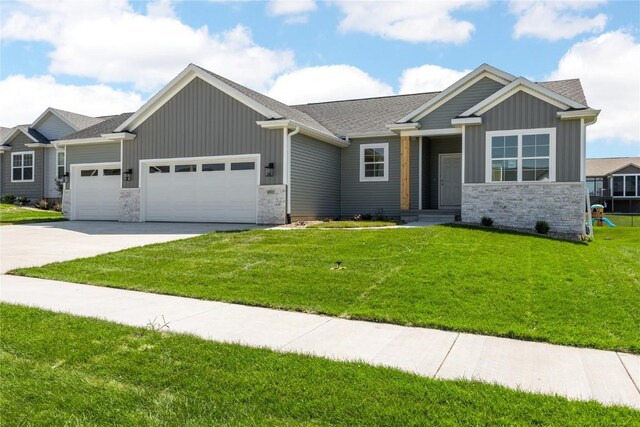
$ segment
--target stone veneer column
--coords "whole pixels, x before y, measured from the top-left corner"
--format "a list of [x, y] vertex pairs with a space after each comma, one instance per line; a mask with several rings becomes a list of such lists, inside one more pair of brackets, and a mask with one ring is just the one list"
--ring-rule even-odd
[[258, 187], [257, 212], [257, 224], [286, 224], [286, 200], [287, 196], [286, 185], [262, 185]]
[[65, 217], [65, 218], [69, 219], [70, 218], [71, 198], [71, 191], [67, 189], [63, 189], [62, 200], [62, 212]]
[[584, 183], [578, 182], [568, 182], [566, 183], [525, 183], [513, 184], [503, 183], [481, 184], [463, 184], [461, 214], [463, 222], [472, 223], [478, 223], [483, 216], [491, 217], [496, 225], [518, 228], [533, 229], [537, 220], [547, 221], [553, 231], [572, 233], [581, 233], [585, 210], [584, 191]]
[[119, 222], [141, 222], [140, 213], [140, 188], [131, 188], [129, 189], [121, 189], [120, 192], [121, 212]]

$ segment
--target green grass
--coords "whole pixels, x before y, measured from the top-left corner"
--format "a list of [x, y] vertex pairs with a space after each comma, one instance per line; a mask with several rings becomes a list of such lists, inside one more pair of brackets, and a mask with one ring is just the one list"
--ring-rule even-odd
[[[630, 215], [608, 214], [605, 213], [603, 216], [613, 222], [616, 226], [629, 227], [640, 227], [640, 215]], [[605, 223], [604, 227], [608, 227]]]
[[[14, 274], [168, 294], [326, 314], [337, 316], [502, 336], [555, 343], [640, 353], [640, 234], [637, 229], [620, 227], [597, 230], [598, 239], [588, 245], [499, 231], [448, 226], [435, 226], [423, 228], [363, 230], [259, 230], [231, 233], [214, 233], [190, 239], [154, 245], [34, 268], [15, 270]], [[331, 269], [339, 259], [344, 269]]]
[[315, 358], [205, 341], [190, 336], [156, 332], [24, 307], [1, 305], [2, 325], [0, 332], [0, 416], [3, 425], [124, 425], [128, 426], [235, 425], [524, 425], [584, 426], [589, 425], [631, 425], [640, 422], [640, 413], [627, 408], [602, 406], [592, 402], [576, 402], [557, 397], [529, 394], [482, 383], [455, 381], [438, 381], [392, 370], [353, 363], [341, 363]]
[[399, 223], [392, 221], [332, 221], [328, 222], [313, 223], [307, 226], [307, 228], [357, 228], [380, 227], [396, 226]]
[[64, 220], [62, 213], [54, 211], [48, 211], [31, 208], [21, 207], [9, 204], [0, 203], [0, 224], [4, 225], [26, 223]]

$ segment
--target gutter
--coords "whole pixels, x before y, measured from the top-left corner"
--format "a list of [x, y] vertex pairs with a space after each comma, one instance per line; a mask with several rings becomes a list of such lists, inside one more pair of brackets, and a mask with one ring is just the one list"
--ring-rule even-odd
[[287, 132], [286, 145], [285, 149], [287, 153], [286, 172], [286, 191], [287, 195], [286, 206], [287, 222], [290, 223], [291, 207], [291, 151], [292, 137], [296, 135], [300, 132], [300, 127], [297, 125], [293, 132]]
[[299, 132], [319, 140], [342, 148], [347, 147], [351, 144], [335, 136], [329, 135], [289, 119], [277, 119], [275, 120], [257, 121], [256, 124], [265, 129], [279, 129], [286, 128], [284, 129], [294, 130], [299, 128]]

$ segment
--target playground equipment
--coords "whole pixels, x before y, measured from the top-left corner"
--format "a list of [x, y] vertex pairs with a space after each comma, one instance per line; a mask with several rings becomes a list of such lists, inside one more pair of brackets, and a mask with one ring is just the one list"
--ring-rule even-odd
[[604, 206], [600, 204], [591, 205], [592, 217], [592, 224], [594, 223], [598, 226], [603, 226], [603, 223], [607, 224], [610, 227], [615, 227], [615, 224], [608, 219], [603, 216], [604, 212]]

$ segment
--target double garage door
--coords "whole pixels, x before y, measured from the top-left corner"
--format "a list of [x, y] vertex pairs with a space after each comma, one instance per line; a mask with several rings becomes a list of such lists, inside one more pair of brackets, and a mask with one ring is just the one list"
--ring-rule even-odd
[[[166, 161], [142, 161], [140, 170], [141, 204], [142, 221], [194, 222], [221, 222], [256, 223], [257, 175], [257, 159], [252, 157], [231, 159], [217, 158], [186, 159]], [[121, 181], [121, 170], [119, 164], [74, 166], [72, 173], [72, 218], [80, 220], [119, 220], [121, 207], [120, 197]]]

